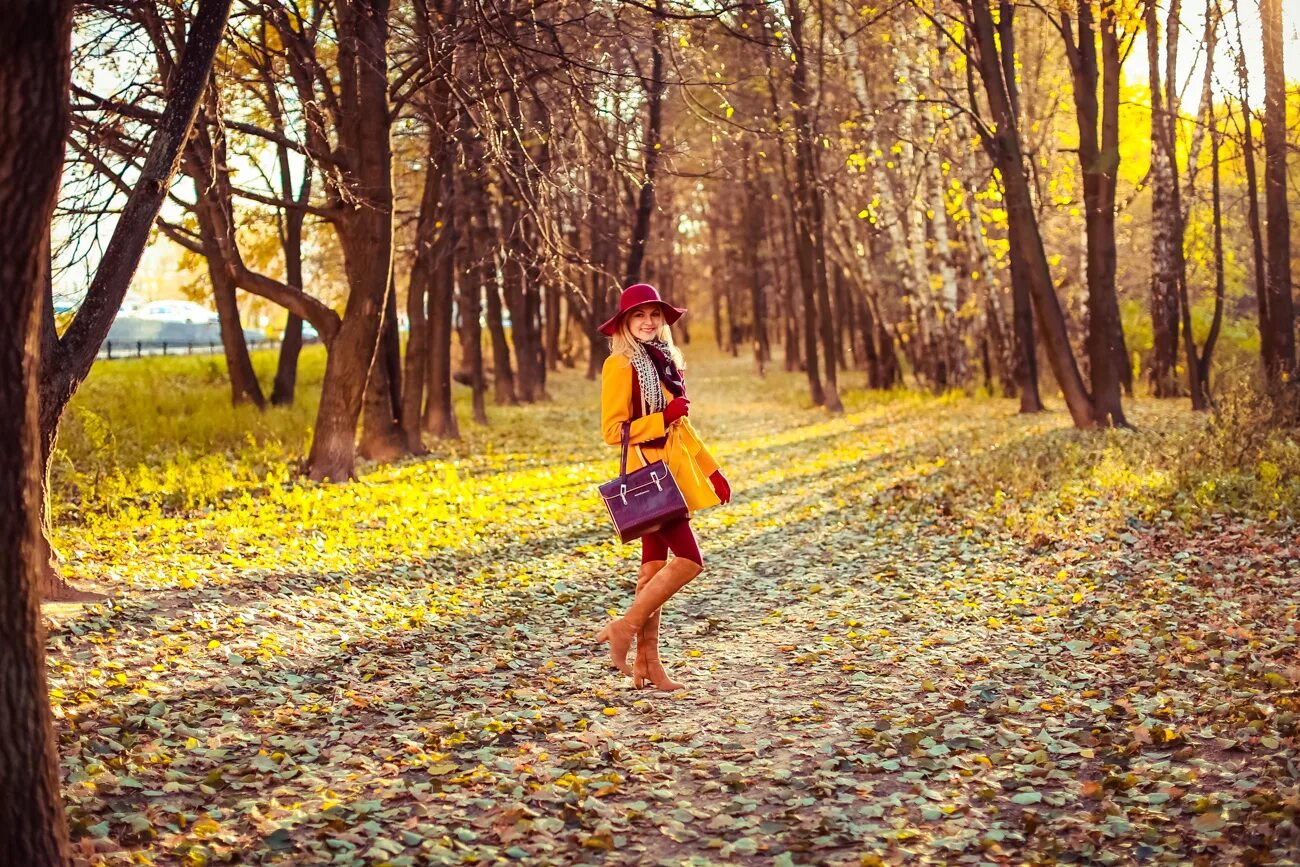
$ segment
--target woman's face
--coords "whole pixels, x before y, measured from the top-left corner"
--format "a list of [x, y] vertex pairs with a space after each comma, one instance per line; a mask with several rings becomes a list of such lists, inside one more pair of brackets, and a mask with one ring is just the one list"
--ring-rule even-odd
[[653, 339], [664, 324], [664, 315], [659, 305], [652, 303], [636, 307], [628, 315], [629, 330], [634, 337], [641, 341], [647, 341]]

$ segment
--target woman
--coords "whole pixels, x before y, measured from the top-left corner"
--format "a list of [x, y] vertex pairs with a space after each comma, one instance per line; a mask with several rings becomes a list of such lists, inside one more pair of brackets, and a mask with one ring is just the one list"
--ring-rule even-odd
[[[622, 292], [618, 313], [598, 329], [610, 338], [611, 354], [604, 364], [602, 376], [602, 431], [606, 443], [621, 447], [623, 423], [630, 422], [629, 471], [661, 458], [671, 471], [691, 512], [731, 500], [731, 490], [716, 461], [704, 447], [689, 420], [690, 405], [681, 373], [685, 366], [669, 329], [686, 311], [663, 302], [657, 290], [648, 284], [635, 284]], [[637, 689], [649, 682], [665, 692], [683, 688], [667, 675], [658, 655], [660, 608], [677, 592], [700, 573], [704, 563], [688, 517], [669, 524], [642, 538], [642, 555], [635, 600], [624, 616], [608, 623], [596, 637], [599, 642], [609, 641], [612, 664], [625, 674], [632, 674]], [[633, 671], [628, 671], [627, 655], [634, 641], [637, 649]]]

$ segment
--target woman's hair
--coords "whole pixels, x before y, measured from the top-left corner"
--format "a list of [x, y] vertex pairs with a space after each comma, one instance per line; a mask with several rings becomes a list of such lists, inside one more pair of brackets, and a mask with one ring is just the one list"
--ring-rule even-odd
[[[631, 333], [628, 322], [628, 317], [624, 316], [620, 321], [616, 332], [610, 339], [610, 349], [612, 355], [621, 355], [632, 361], [638, 342]], [[686, 366], [683, 355], [674, 343], [670, 327], [665, 320], [656, 335], [657, 340], [667, 345], [670, 356], [679, 370], [685, 370]]]

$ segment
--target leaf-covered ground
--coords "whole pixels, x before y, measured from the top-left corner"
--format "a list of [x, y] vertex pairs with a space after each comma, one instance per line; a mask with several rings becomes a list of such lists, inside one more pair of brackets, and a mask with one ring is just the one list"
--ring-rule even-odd
[[630, 602], [636, 549], [612, 543], [591, 486], [612, 473], [611, 452], [596, 439], [595, 386], [570, 373], [553, 384], [553, 404], [494, 413], [498, 425], [437, 458], [374, 470], [353, 486], [319, 487], [273, 477], [189, 510], [158, 491], [105, 520], [67, 521], [58, 538], [70, 571], [116, 593], [110, 604], [52, 611], [50, 670], [74, 840], [87, 863], [489, 864], [1293, 863], [1300, 849], [1297, 723], [1300, 712], [1300, 547], [1291, 510], [1267, 506], [1278, 478], [1259, 472], [1258, 508], [1218, 511], [1205, 489], [1185, 490], [1164, 454], [1198, 424], [1180, 405], [1136, 404], [1137, 433], [1074, 434], [1063, 413], [1021, 419], [1009, 402], [848, 394], [849, 414], [833, 420], [799, 402], [799, 378], [781, 373], [760, 384], [741, 361], [709, 361], [691, 372], [694, 414], [732, 477], [737, 499], [698, 518], [707, 568], [665, 613], [665, 657], [688, 690], [671, 695], [637, 690], [608, 668], [591, 638], [608, 613]]

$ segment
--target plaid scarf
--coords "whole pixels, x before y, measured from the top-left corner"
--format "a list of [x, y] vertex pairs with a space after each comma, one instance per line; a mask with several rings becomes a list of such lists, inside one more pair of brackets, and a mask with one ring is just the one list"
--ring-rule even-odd
[[667, 401], [663, 393], [664, 387], [674, 397], [685, 396], [684, 381], [673, 360], [667, 344], [656, 340], [636, 342], [636, 350], [632, 359], [638, 382], [641, 399], [642, 416], [664, 411]]

